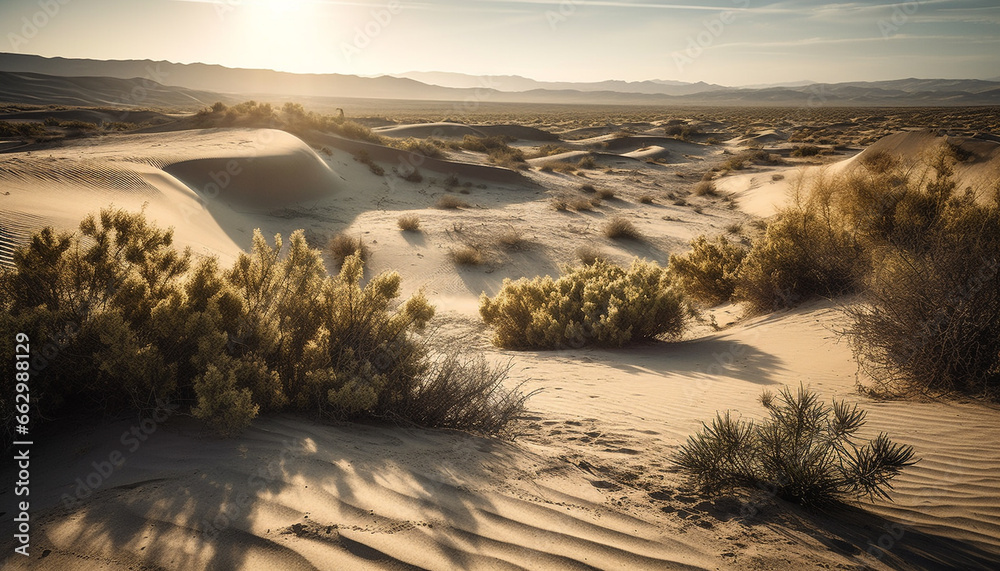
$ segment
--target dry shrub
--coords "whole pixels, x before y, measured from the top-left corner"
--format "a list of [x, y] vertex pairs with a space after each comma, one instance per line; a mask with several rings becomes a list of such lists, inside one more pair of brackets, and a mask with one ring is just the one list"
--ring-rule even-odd
[[454, 209], [467, 208], [469, 204], [454, 196], [446, 194], [437, 199], [436, 207], [440, 209]]
[[589, 244], [577, 248], [576, 255], [580, 262], [586, 265], [593, 265], [599, 261], [608, 262], [608, 255], [598, 247]]
[[603, 188], [596, 191], [597, 196], [602, 199], [607, 200], [615, 198], [615, 192], [611, 189]]
[[884, 432], [864, 443], [857, 435], [865, 423], [866, 412], [835, 399], [830, 406], [820, 401], [816, 393], [800, 387], [794, 395], [786, 386], [777, 397], [768, 391], [762, 392], [761, 401], [770, 416], [759, 422], [733, 418], [727, 410], [686, 440], [672, 461], [697, 484], [712, 491], [737, 486], [773, 490], [778, 497], [806, 505], [824, 504], [847, 497], [889, 499], [891, 480], [905, 468], [915, 463], [912, 446], [893, 443]]
[[627, 269], [599, 260], [593, 264], [564, 269], [558, 280], [548, 276], [514, 281], [505, 279], [499, 293], [492, 299], [483, 294], [480, 299], [480, 314], [487, 325], [494, 328], [493, 343], [501, 347], [551, 349], [591, 345], [617, 347], [659, 336], [677, 337], [682, 333], [688, 313], [680, 293], [672, 287], [667, 272], [654, 263], [636, 260]]
[[570, 208], [577, 211], [591, 211], [600, 204], [600, 200], [598, 199], [577, 198], [572, 200], [569, 204]]
[[582, 169], [593, 169], [597, 168], [597, 164], [593, 156], [589, 155], [586, 155], [579, 160], [576, 166]]
[[625, 240], [633, 240], [638, 241], [643, 239], [642, 235], [632, 222], [626, 218], [621, 216], [617, 216], [605, 223], [602, 230], [605, 236], [612, 239]]
[[500, 247], [509, 251], [519, 251], [527, 249], [531, 243], [521, 230], [511, 227], [497, 234], [495, 238], [495, 243]]
[[418, 215], [414, 214], [407, 214], [399, 217], [397, 223], [401, 230], [414, 232], [419, 231], [420, 223], [420, 219]]
[[713, 306], [729, 301], [736, 287], [739, 268], [746, 254], [746, 249], [722, 236], [711, 241], [702, 234], [691, 242], [691, 251], [682, 255], [671, 254], [668, 268], [677, 284], [685, 294], [700, 302]]
[[485, 258], [480, 248], [474, 245], [464, 245], [449, 252], [450, 257], [455, 264], [462, 266], [476, 266], [481, 265], [485, 262]]
[[370, 254], [368, 247], [366, 246], [360, 236], [354, 237], [344, 232], [342, 232], [333, 236], [328, 243], [328, 248], [337, 266], [341, 266], [346, 258], [358, 253], [363, 261], [367, 260]]
[[642, 204], [653, 204], [654, 202], [654, 197], [650, 195], [646, 194], [643, 195], [642, 195], [638, 198], [638, 202]]
[[710, 181], [702, 181], [695, 185], [693, 193], [696, 196], [718, 196], [718, 192], [715, 183]]
[[539, 170], [543, 172], [549, 172], [572, 173], [576, 171], [577, 167], [570, 163], [563, 161], [547, 161], [540, 166]]

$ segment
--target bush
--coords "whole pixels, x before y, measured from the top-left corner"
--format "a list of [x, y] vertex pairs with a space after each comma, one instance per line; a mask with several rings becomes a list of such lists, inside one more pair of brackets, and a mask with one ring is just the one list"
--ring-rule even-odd
[[643, 236], [635, 226], [628, 219], [621, 216], [616, 216], [603, 225], [603, 232], [605, 236], [612, 239], [627, 240], [642, 240]]
[[691, 251], [683, 255], [671, 255], [668, 268], [681, 290], [687, 295], [710, 306], [718, 305], [730, 300], [736, 287], [739, 268], [746, 254], [746, 249], [720, 235], [712, 242], [702, 234], [691, 242]]
[[577, 167], [581, 169], [593, 169], [597, 168], [597, 163], [592, 155], [587, 155], [578, 160]]
[[368, 166], [370, 171], [377, 176], [383, 176], [385, 172], [384, 168], [379, 165], [372, 160], [369, 154], [366, 150], [362, 149], [357, 152], [354, 156], [354, 160], [362, 163]]
[[388, 146], [427, 157], [432, 158], [444, 158], [445, 155], [439, 146], [440, 142], [435, 139], [424, 140], [411, 137], [402, 140], [392, 139], [387, 140]]
[[448, 194], [444, 194], [436, 201], [436, 207], [442, 209], [452, 209], [467, 208], [469, 204], [454, 196]]
[[586, 265], [593, 265], [599, 261], [608, 262], [607, 254], [598, 248], [592, 245], [585, 245], [580, 247], [576, 251], [576, 255], [580, 262]]
[[616, 347], [661, 336], [676, 337], [683, 332], [687, 311], [680, 294], [671, 286], [667, 272], [654, 263], [635, 260], [628, 270], [597, 259], [592, 265], [564, 269], [563, 274], [556, 280], [548, 276], [514, 281], [505, 279], [499, 293], [492, 299], [483, 294], [480, 299], [480, 314], [487, 325], [494, 328], [493, 343], [500, 347], [524, 349], [530, 348], [551, 349], [589, 345]]
[[520, 251], [525, 249], [530, 245], [530, 241], [525, 236], [521, 230], [511, 227], [498, 233], [495, 238], [496, 244], [502, 248], [509, 251]]
[[420, 222], [419, 215], [414, 214], [401, 215], [397, 221], [398, 225], [401, 230], [414, 232], [419, 231]]
[[328, 248], [335, 262], [337, 267], [341, 266], [347, 257], [357, 254], [359, 254], [363, 261], [367, 260], [370, 253], [368, 248], [364, 243], [360, 236], [353, 237], [346, 233], [342, 232], [333, 236], [328, 243]]
[[543, 172], [549, 172], [572, 173], [576, 171], [577, 167], [570, 163], [563, 161], [547, 161], [540, 166], [539, 170]]
[[603, 188], [596, 191], [597, 196], [602, 199], [608, 200], [615, 197], [615, 192], [611, 189]]
[[711, 181], [701, 181], [695, 185], [693, 193], [696, 196], [718, 196], [718, 192], [715, 183]]
[[834, 399], [831, 406], [820, 402], [816, 393], [801, 388], [794, 394], [785, 386], [777, 398], [768, 391], [762, 392], [761, 401], [770, 416], [759, 423], [734, 418], [727, 412], [716, 416], [710, 425], [703, 424], [702, 430], [688, 438], [672, 460], [698, 485], [711, 489], [740, 486], [773, 490], [778, 497], [803, 504], [822, 504], [845, 497], [889, 498], [892, 480], [903, 468], [915, 464], [912, 447], [894, 443], [883, 433], [862, 445], [856, 435], [865, 423], [866, 412]]
[[654, 198], [652, 195], [644, 194], [645, 195], [642, 195], [638, 198], [638, 202], [642, 204], [653, 204], [654, 202]]
[[449, 252], [450, 256], [453, 262], [462, 266], [474, 266], [483, 264], [485, 260], [482, 252], [478, 247], [471, 245], [466, 245]]
[[819, 154], [821, 149], [817, 146], [811, 145], [804, 145], [796, 147], [792, 152], [791, 155], [795, 157], [804, 157], [815, 156]]
[[877, 216], [879, 223], [866, 227], [865, 240], [874, 240], [872, 270], [865, 281], [864, 302], [848, 309], [853, 322], [847, 332], [860, 366], [875, 383], [869, 390], [881, 396], [917, 394], [944, 395], [955, 393], [1000, 399], [1000, 204], [982, 204], [970, 196], [953, 197], [953, 186], [948, 183], [949, 170], [943, 166], [943, 177], [930, 181], [918, 196], [909, 191], [890, 206], [892, 213]]
[[[445, 373], [423, 330], [435, 312], [421, 293], [399, 303], [400, 277], [394, 273], [378, 274], [361, 287], [363, 264], [359, 254], [348, 255], [338, 276], [327, 276], [319, 250], [309, 249], [302, 231], [293, 232], [284, 256], [280, 234], [271, 246], [257, 230], [250, 253], [241, 253], [230, 269], [221, 271], [215, 259], [207, 258], [192, 267], [190, 254], [172, 248], [172, 233], [149, 224], [142, 214], [109, 209], [85, 219], [76, 235], [44, 229], [14, 253], [14, 268], [0, 272], [0, 333], [26, 332], [41, 347], [50, 340], [56, 352], [32, 373], [32, 423], [72, 414], [112, 415], [153, 408], [166, 399], [190, 406], [190, 412], [224, 434], [240, 430], [259, 412], [292, 409], [334, 419], [399, 419], [404, 421], [500, 432], [523, 410], [523, 394], [502, 388], [503, 369], [482, 368], [458, 354]], [[13, 375], [0, 382], [4, 421], [12, 420]], [[1, 348], [3, 358], [13, 361], [13, 344]]]
[[833, 296], [857, 290], [859, 279], [867, 266], [866, 255], [851, 233], [839, 223], [822, 215], [810, 206], [800, 206], [783, 211], [769, 224], [764, 236], [754, 241], [741, 266], [733, 296], [735, 300], [745, 302], [750, 313], [763, 313], [791, 306], [817, 296]]
[[400, 173], [400, 177], [404, 180], [415, 183], [419, 183], [423, 181], [423, 177], [417, 168], [412, 168], [410, 169], [406, 169], [405, 174]]

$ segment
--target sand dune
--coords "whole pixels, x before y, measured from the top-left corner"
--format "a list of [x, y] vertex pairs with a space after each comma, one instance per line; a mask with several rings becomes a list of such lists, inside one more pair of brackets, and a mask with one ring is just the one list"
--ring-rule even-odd
[[[873, 401], [855, 394], [855, 360], [836, 332], [845, 324], [838, 305], [824, 301], [732, 325], [740, 308], [713, 309], [723, 331], [696, 325], [682, 343], [659, 342], [621, 350], [504, 351], [493, 348], [476, 310], [479, 292], [496, 293], [504, 278], [554, 274], [584, 245], [601, 248], [615, 262], [640, 257], [664, 263], [698, 234], [722, 234], [727, 226], [770, 214], [785, 198], [799, 168], [760, 169], [721, 178], [716, 184], [737, 195], [739, 210], [689, 192], [705, 171], [725, 158], [713, 147], [640, 136], [620, 149], [627, 153], [662, 152], [679, 161], [667, 169], [611, 153], [597, 153], [599, 160], [622, 160], [635, 169], [587, 169], [585, 177], [427, 159], [418, 168], [435, 173], [416, 183], [374, 174], [352, 154], [363, 149], [390, 171], [409, 155], [395, 149], [317, 134], [306, 139], [331, 151], [318, 154], [292, 135], [264, 130], [220, 129], [88, 139], [50, 150], [0, 155], [0, 242], [0, 257], [44, 224], [73, 229], [83, 215], [111, 203], [138, 210], [176, 231], [176, 242], [227, 260], [247, 246], [254, 227], [269, 235], [304, 227], [314, 245], [340, 230], [361, 237], [372, 251], [366, 272], [400, 271], [405, 295], [422, 287], [438, 309], [435, 333], [513, 367], [511, 380], [542, 391], [531, 399], [523, 435], [512, 444], [455, 432], [391, 426], [327, 425], [292, 416], [263, 417], [238, 439], [217, 440], [187, 416], [175, 414], [133, 450], [121, 437], [139, 418], [55, 431], [38, 440], [32, 474], [33, 559], [6, 560], [4, 569], [734, 569], [995, 569], [1000, 556], [1000, 448], [994, 436], [1000, 428], [996, 410], [977, 403]], [[722, 408], [759, 418], [759, 391], [801, 384], [860, 404], [869, 411], [868, 436], [884, 430], [901, 443], [912, 444], [922, 461], [898, 477], [892, 503], [855, 504], [824, 511], [798, 509], [757, 490], [707, 497], [690, 488], [668, 460], [685, 438]], [[557, 210], [548, 203], [553, 196], [588, 197], [583, 181], [616, 194], [590, 211]], [[606, 240], [600, 226], [615, 215], [627, 216], [646, 238], [638, 242]], [[459, 267], [450, 261], [449, 250], [474, 243], [488, 255], [483, 266]], [[523, 233], [524, 248], [506, 251], [495, 237], [506, 228]], [[94, 474], [115, 449], [126, 453], [126, 464], [107, 475]], [[241, 169], [214, 198], [207, 196], [206, 185], [219, 182], [233, 160]], [[401, 213], [420, 215], [421, 232], [400, 232], [395, 222]], [[443, 195], [460, 197], [468, 206], [445, 210], [434, 206]], [[449, 187], [437, 173], [457, 173], [469, 186]], [[667, 193], [678, 193], [691, 203], [676, 204]]]

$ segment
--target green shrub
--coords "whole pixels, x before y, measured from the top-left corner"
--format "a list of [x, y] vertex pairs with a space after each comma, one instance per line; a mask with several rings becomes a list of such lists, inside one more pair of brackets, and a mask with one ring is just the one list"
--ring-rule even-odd
[[687, 313], [681, 294], [671, 287], [667, 272], [654, 263], [635, 260], [628, 270], [597, 259], [592, 265], [564, 269], [563, 274], [556, 280], [548, 276], [514, 281], [505, 279], [500, 291], [492, 300], [484, 294], [480, 297], [480, 314], [487, 325], [494, 328], [493, 343], [500, 347], [549, 349], [590, 345], [617, 347], [659, 336], [677, 337], [682, 333]]
[[[257, 230], [250, 252], [241, 253], [230, 269], [222, 270], [211, 257], [192, 265], [190, 253], [172, 248], [172, 233], [150, 225], [142, 214], [109, 209], [85, 219], [75, 234], [42, 230], [13, 254], [14, 268], [0, 271], [0, 333], [26, 332], [35, 346], [53, 345], [32, 373], [32, 423], [71, 414], [111, 415], [152, 408], [165, 399], [189, 405], [192, 414], [227, 435], [244, 427], [260, 412], [292, 409], [334, 419], [395, 419], [501, 432], [523, 409], [524, 396], [501, 386], [502, 372], [472, 364], [460, 355], [444, 377], [430, 340], [422, 331], [435, 312], [421, 293], [399, 303], [400, 277], [394, 273], [378, 274], [361, 287], [363, 263], [356, 249], [345, 258], [339, 275], [327, 275], [320, 251], [308, 248], [303, 230], [294, 232], [284, 250], [280, 234], [271, 246]], [[12, 420], [13, 375], [0, 382], [4, 421]], [[13, 344], [6, 345], [0, 355], [13, 361]], [[429, 399], [451, 397], [446, 407]]]
[[883, 433], [863, 444], [856, 435], [865, 423], [866, 412], [834, 399], [831, 406], [822, 403], [814, 392], [801, 388], [794, 394], [785, 386], [777, 397], [765, 390], [760, 399], [770, 416], [760, 422], [732, 418], [729, 412], [717, 415], [710, 425], [704, 424], [702, 430], [688, 438], [672, 460], [698, 485], [711, 489], [740, 486], [772, 490], [778, 497], [804, 504], [822, 504], [845, 497], [888, 498], [892, 479], [906, 467], [915, 464], [912, 447], [894, 443]]
[[859, 278], [867, 265], [865, 253], [849, 231], [833, 221], [808, 208], [794, 208], [781, 212], [768, 226], [764, 236], [754, 242], [742, 263], [733, 296], [735, 300], [745, 302], [750, 313], [763, 313], [791, 306], [817, 296], [833, 296], [856, 290]]
[[746, 254], [746, 249], [720, 235], [712, 242], [702, 234], [691, 242], [691, 251], [682, 255], [671, 255], [668, 267], [674, 279], [684, 293], [696, 300], [711, 306], [729, 301], [736, 287], [739, 268]]

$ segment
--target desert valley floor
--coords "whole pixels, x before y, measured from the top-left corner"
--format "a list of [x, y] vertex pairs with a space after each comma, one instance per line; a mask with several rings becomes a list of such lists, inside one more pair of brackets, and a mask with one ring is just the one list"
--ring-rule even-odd
[[[857, 363], [842, 336], [844, 299], [806, 301], [795, 309], [745, 319], [739, 306], [714, 307], [677, 342], [658, 342], [617, 350], [505, 351], [494, 347], [477, 311], [479, 295], [497, 293], [504, 278], [558, 274], [560, 265], [574, 263], [580, 247], [595, 247], [620, 264], [638, 256], [664, 264], [700, 234], [746, 237], [811, 180], [850, 168], [874, 149], [915, 157], [941, 137], [902, 120], [833, 118], [819, 136], [791, 141], [795, 123], [683, 119], [701, 135], [687, 140], [663, 135], [667, 120], [521, 125], [467, 122], [389, 123], [375, 129], [384, 137], [459, 140], [466, 135], [508, 135], [530, 156], [547, 145], [552, 154], [528, 160], [529, 169], [513, 171], [489, 164], [484, 153], [450, 148], [440, 160], [325, 134], [255, 128], [167, 129], [75, 139], [56, 145], [6, 149], [0, 156], [0, 260], [44, 225], [73, 230], [84, 216], [110, 204], [144, 212], [162, 226], [173, 226], [177, 243], [230, 264], [259, 227], [267, 237], [304, 228], [309, 243], [320, 248], [338, 231], [359, 237], [371, 250], [366, 277], [394, 269], [402, 275], [404, 296], [422, 289], [437, 308], [431, 331], [443, 344], [460, 343], [512, 367], [509, 381], [533, 392], [519, 438], [509, 442], [457, 432], [388, 425], [329, 425], [290, 415], [263, 416], [237, 439], [217, 439], [182, 414], [162, 424], [100, 488], [71, 507], [61, 501], [118, 443], [135, 418], [48, 433], [35, 449], [33, 557], [8, 559], [4, 569], [596, 569], [996, 569], [1000, 561], [1000, 425], [996, 407], [972, 401], [877, 401], [857, 393]], [[913, 448], [921, 461], [894, 480], [893, 500], [810, 511], [773, 498], [765, 489], [704, 496], [689, 487], [669, 459], [687, 437], [722, 409], [757, 418], [761, 390], [801, 384], [868, 409], [868, 436], [884, 431]], [[963, 185], [988, 184], [1000, 165], [1000, 143], [973, 126], [949, 133], [970, 157], [956, 171]], [[610, 241], [600, 233], [600, 225], [615, 214], [628, 217], [646, 238], [635, 242]], [[479, 266], [458, 266], [450, 253], [469, 246], [482, 255]], [[396, 221], [402, 214], [418, 214], [422, 232], [401, 232]], [[804, 143], [819, 145], [814, 156], [791, 156]], [[712, 192], [695, 191], [707, 173], [714, 175]], [[401, 177], [414, 165], [423, 177], [414, 182]], [[756, 162], [751, 152], [762, 149], [776, 158]], [[385, 175], [356, 159], [362, 151]], [[518, 235], [515, 247], [500, 237]], [[11, 495], [8, 478], [0, 495]]]

